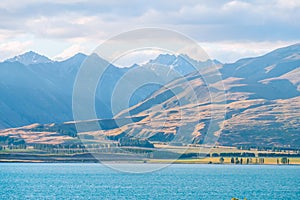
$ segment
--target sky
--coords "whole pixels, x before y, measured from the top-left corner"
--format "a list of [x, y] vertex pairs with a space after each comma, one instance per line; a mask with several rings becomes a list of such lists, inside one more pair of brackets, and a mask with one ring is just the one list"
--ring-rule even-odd
[[300, 0], [274, 0], [232, 1], [214, 0], [210, 1], [194, 0], [151, 1], [141, 0], [89, 0], [67, 0], [63, 1], [53, 0], [36, 1], [32, 0], [0, 0], [0, 60], [4, 60], [10, 57], [32, 50], [56, 60], [61, 60], [69, 57], [79, 52], [89, 54], [100, 44], [113, 36], [126, 31], [147, 27], [165, 28], [177, 31], [197, 41], [210, 57], [225, 62], [233, 62], [239, 58], [257, 56], [278, 48], [300, 42]]

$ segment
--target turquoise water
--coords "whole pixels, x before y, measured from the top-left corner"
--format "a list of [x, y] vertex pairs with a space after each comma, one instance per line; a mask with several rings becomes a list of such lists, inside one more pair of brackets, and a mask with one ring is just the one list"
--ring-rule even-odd
[[131, 174], [118, 172], [99, 164], [34, 164], [4, 163], [0, 165], [0, 199], [231, 199], [231, 197], [253, 199], [300, 199], [300, 167], [296, 166], [263, 166], [207, 165], [182, 165], [176, 164], [156, 172], [143, 174]]

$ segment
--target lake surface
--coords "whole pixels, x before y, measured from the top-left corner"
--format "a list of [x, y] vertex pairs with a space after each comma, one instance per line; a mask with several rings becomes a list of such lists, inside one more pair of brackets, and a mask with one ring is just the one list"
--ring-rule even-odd
[[122, 173], [111, 169], [100, 164], [42, 164], [2, 163], [0, 166], [0, 199], [211, 199], [231, 199], [231, 197], [253, 199], [300, 199], [300, 166], [266, 166], [216, 165], [176, 164], [155, 172], [142, 174]]

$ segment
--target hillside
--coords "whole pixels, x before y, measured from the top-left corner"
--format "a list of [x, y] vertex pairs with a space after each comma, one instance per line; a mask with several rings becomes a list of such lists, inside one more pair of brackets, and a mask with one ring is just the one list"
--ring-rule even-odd
[[[217, 142], [221, 145], [270, 146], [300, 147], [300, 101], [299, 78], [296, 77], [300, 66], [300, 44], [279, 49], [260, 57], [254, 58], [243, 59], [231, 64], [225, 64], [220, 70], [224, 80], [221, 82], [214, 82], [210, 86], [215, 89], [210, 91], [212, 95], [218, 95], [224, 83], [227, 102], [224, 106], [226, 107], [226, 117], [223, 126], [219, 124], [215, 126], [215, 136], [220, 136]], [[206, 135], [209, 124], [210, 114], [216, 114], [210, 112], [210, 108], [222, 112], [223, 107], [220, 101], [210, 102], [207, 89], [208, 88], [201, 79], [200, 74], [191, 74], [187, 76], [188, 82], [181, 83], [180, 80], [176, 80], [165, 86], [173, 91], [178, 87], [182, 89], [175, 95], [170, 95], [164, 99], [160, 98], [162, 94], [166, 94], [167, 90], [163, 89], [156, 91], [152, 96], [141, 103], [120, 114], [120, 116], [125, 116], [129, 114], [133, 116], [144, 115], [149, 116], [142, 122], [135, 123], [117, 130], [111, 130], [110, 133], [117, 134], [121, 130], [137, 137], [144, 137], [154, 140], [166, 141], [171, 140], [173, 141], [177, 139], [182, 142], [205, 143]], [[184, 102], [193, 91], [189, 91], [186, 87], [188, 84], [195, 88], [200, 102], [196, 104], [179, 105], [173, 102]], [[189, 141], [182, 140], [178, 135], [178, 127], [183, 127], [187, 130], [189, 135], [183, 137]], [[148, 126], [147, 120], [152, 122]]]
[[[1, 93], [0, 100], [0, 129], [24, 126], [36, 123], [42, 124], [51, 123], [60, 123], [73, 120], [72, 105], [72, 95], [76, 78], [81, 65], [87, 57], [86, 55], [79, 53], [68, 59], [60, 62], [50, 60], [49, 58], [40, 55], [31, 51], [7, 60], [4, 62], [0, 63], [0, 89]], [[97, 118], [104, 119], [113, 117], [111, 105], [111, 100], [114, 89], [118, 82], [125, 73], [131, 70], [138, 70], [145, 75], [138, 77], [142, 80], [146, 77], [149, 70], [150, 62], [144, 66], [134, 65], [129, 68], [120, 68], [108, 63], [97, 56], [89, 56], [89, 59], [93, 59], [93, 62], [100, 67], [108, 67], [100, 78], [95, 93], [95, 98]], [[130, 106], [140, 102], [150, 95], [154, 91], [160, 87], [155, 85], [153, 86], [145, 86], [134, 93], [129, 103]], [[179, 57], [175, 56], [174, 64], [176, 64], [176, 60], [181, 60], [181, 67], [183, 70], [182, 74], [190, 73], [191, 69], [190, 64]], [[151, 63], [151, 70], [155, 73], [161, 73], [158, 61], [155, 64]], [[119, 108], [119, 110], [126, 109], [128, 105]], [[165, 55], [165, 57], [174, 58], [170, 55]], [[167, 78], [164, 83], [171, 80]], [[128, 92], [126, 86], [124, 92]], [[203, 65], [210, 64], [204, 62]], [[163, 70], [167, 70], [166, 66]]]
[[[103, 130], [89, 130], [78, 135], [90, 135], [94, 138], [99, 136], [113, 139], [127, 137], [146, 139], [152, 142], [164, 142], [190, 144], [213, 144], [217, 139], [219, 145], [232, 146], [271, 146], [300, 148], [300, 100], [299, 79], [300, 55], [300, 43], [284, 48], [278, 49], [260, 57], [242, 59], [230, 64], [218, 65], [223, 81], [214, 78], [211, 73], [209, 65], [202, 66], [200, 74], [196, 72], [190, 72], [184, 77], [172, 79], [143, 100], [116, 115], [114, 120], [109, 122], [101, 120], [93, 122], [99, 123]], [[169, 54], [170, 61], [164, 56], [159, 57], [160, 62], [167, 64], [174, 63], [174, 58]], [[66, 129], [67, 125], [58, 123], [50, 126]], [[34, 129], [26, 129], [26, 133], [34, 134]], [[222, 98], [224, 86], [226, 94], [226, 101]], [[203, 75], [211, 80], [208, 86]], [[50, 125], [44, 125], [42, 130], [47, 130]], [[130, 121], [130, 117], [139, 120]], [[59, 132], [52, 128], [54, 134]], [[107, 126], [107, 124], [113, 123], [113, 126]], [[125, 119], [129, 121], [124, 122], [119, 122]], [[5, 130], [0, 133], [5, 134]]]

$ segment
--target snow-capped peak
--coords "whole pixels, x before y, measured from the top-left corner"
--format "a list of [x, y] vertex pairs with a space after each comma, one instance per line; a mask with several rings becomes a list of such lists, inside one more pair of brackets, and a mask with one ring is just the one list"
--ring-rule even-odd
[[32, 51], [30, 51], [25, 53], [14, 57], [6, 60], [6, 62], [19, 62], [25, 65], [36, 64], [43, 63], [47, 63], [54, 62], [45, 56], [39, 54]]

